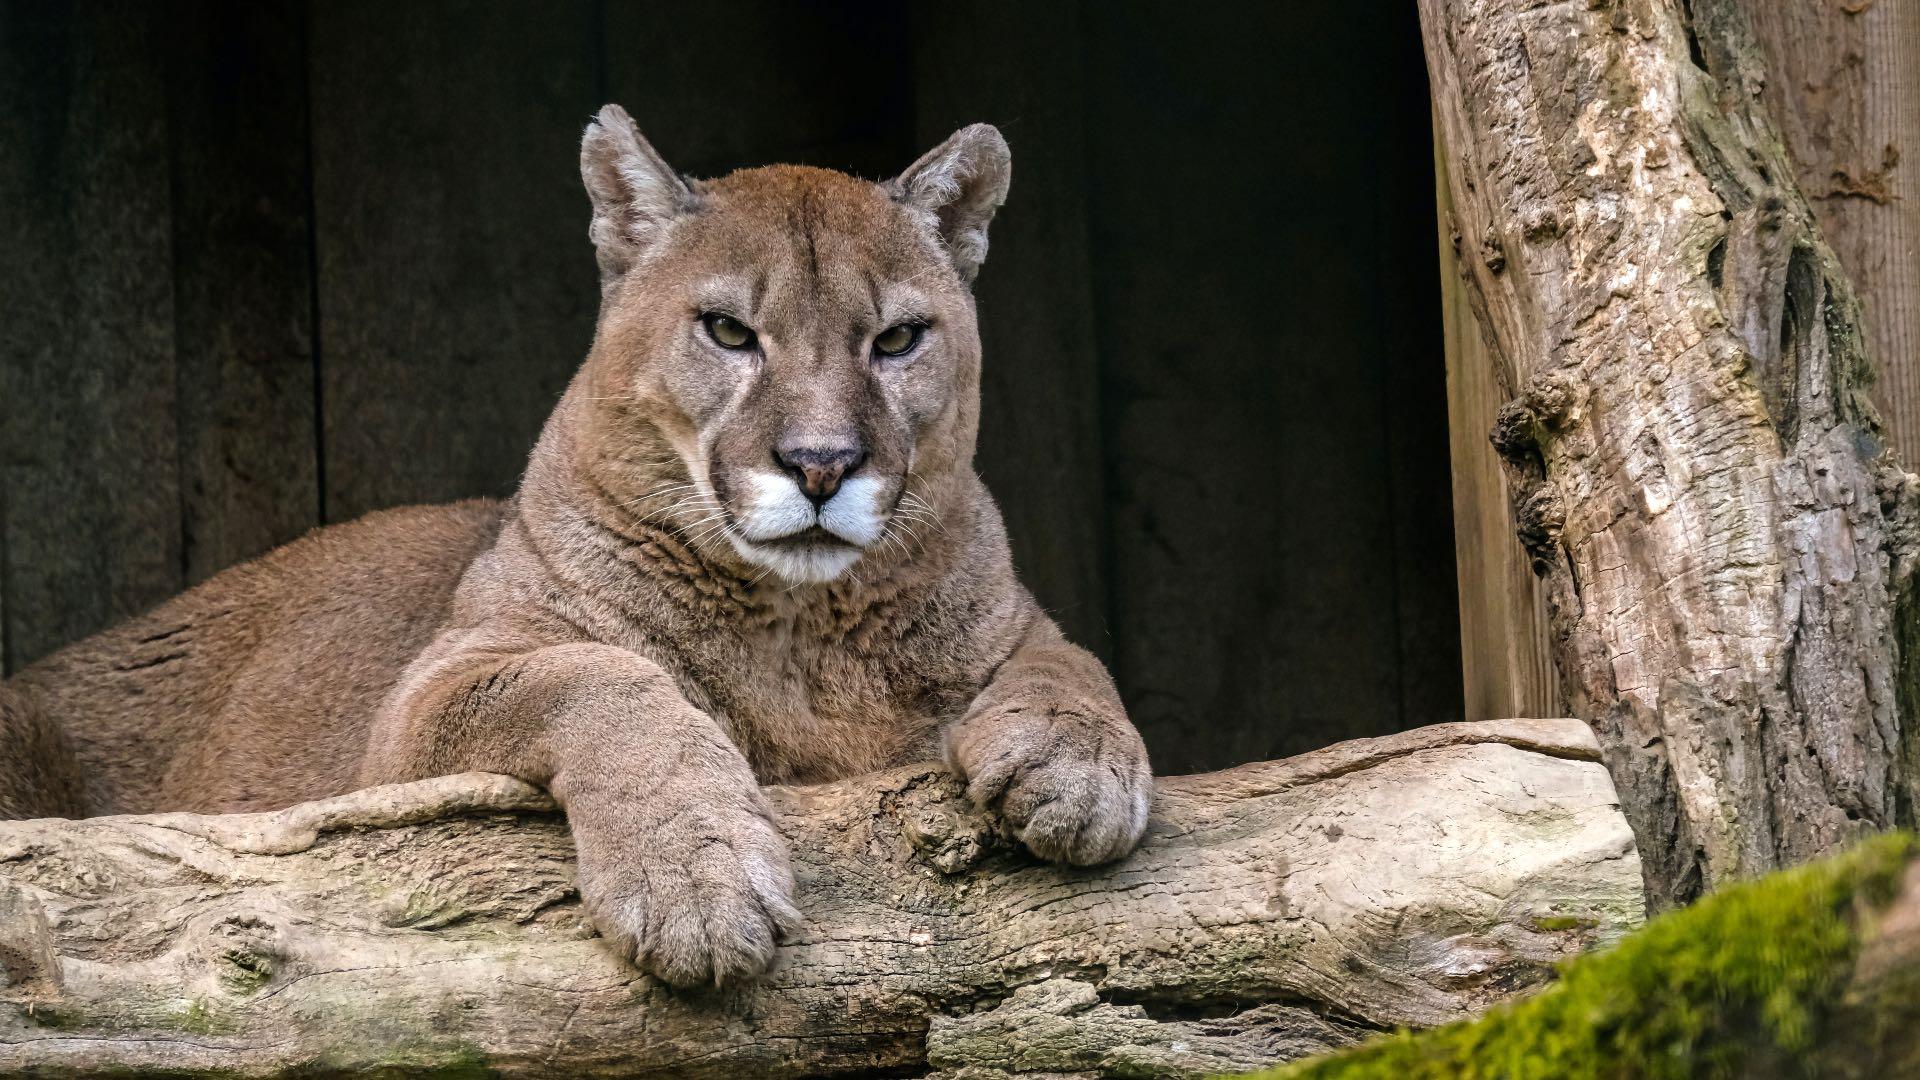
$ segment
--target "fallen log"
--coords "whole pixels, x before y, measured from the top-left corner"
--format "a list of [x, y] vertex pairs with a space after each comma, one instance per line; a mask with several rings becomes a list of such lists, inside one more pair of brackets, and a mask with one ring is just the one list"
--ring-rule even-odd
[[1555, 962], [1621, 936], [1643, 919], [1640, 863], [1592, 734], [1577, 720], [1513, 720], [1431, 727], [1218, 773], [1160, 779], [1146, 843], [1122, 863], [1088, 870], [1037, 863], [966, 808], [957, 782], [934, 766], [913, 766], [826, 786], [768, 789], [794, 851], [805, 924], [761, 983], [679, 993], [618, 962], [582, 924], [564, 824], [540, 792], [506, 778], [477, 773], [370, 790], [263, 815], [170, 815], [0, 823], [0, 1075], [79, 1076], [163, 1072], [251, 1077], [294, 1074], [795, 1076], [802, 1075], [1201, 1075], [1305, 1057], [1396, 1027], [1443, 1025], [1550, 979]]
[[1607, 952], [1571, 962], [1553, 988], [1472, 1021], [1420, 1033], [1402, 1032], [1353, 1049], [1262, 1074], [1262, 1080], [1457, 1080], [1464, 1077], [1553, 1077], [1557, 1080], [1600, 1080], [1604, 1078], [1781, 1077], [1879, 1078], [1920, 1076], [1920, 843], [1909, 833], [1891, 833], [1864, 841], [1842, 855], [1718, 890], [1691, 907], [1663, 915]]

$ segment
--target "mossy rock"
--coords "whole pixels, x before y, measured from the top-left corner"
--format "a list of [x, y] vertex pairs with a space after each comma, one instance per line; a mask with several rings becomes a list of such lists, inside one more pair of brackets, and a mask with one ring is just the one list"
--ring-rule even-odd
[[1864, 934], [1899, 891], [1907, 867], [1920, 851], [1912, 834], [1896, 833], [1873, 838], [1832, 859], [1723, 889], [1689, 908], [1656, 919], [1611, 950], [1570, 960], [1554, 985], [1529, 999], [1496, 1009], [1479, 1019], [1421, 1033], [1401, 1032], [1337, 1054], [1256, 1074], [1262, 1080], [1692, 1080], [1711, 1077], [1868, 1075], [1873, 1063], [1914, 1051], [1883, 1046], [1885, 1036], [1911, 1028], [1920, 1003], [1884, 993], [1869, 1003], [1850, 993]]

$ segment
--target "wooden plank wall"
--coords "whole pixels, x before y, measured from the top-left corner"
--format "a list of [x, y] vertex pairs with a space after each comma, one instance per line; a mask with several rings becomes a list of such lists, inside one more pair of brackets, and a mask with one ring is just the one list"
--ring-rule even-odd
[[1564, 715], [1564, 695], [1552, 652], [1545, 593], [1516, 534], [1507, 479], [1489, 438], [1498, 411], [1516, 396], [1515, 377], [1490, 349], [1467, 298], [1455, 247], [1447, 157], [1436, 123], [1434, 141], [1440, 288], [1443, 306], [1456, 559], [1459, 584], [1459, 622], [1467, 720]]
[[1825, 237], [1841, 259], [1863, 300], [1878, 376], [1874, 395], [1908, 470], [1920, 469], [1920, 4], [1901, 2], [1780, 3], [1776, 0], [1737, 0], [1765, 54], [1770, 75], [1765, 99], [1795, 158], [1798, 184], [1811, 201]]
[[[1430, 219], [1423, 80], [1400, 102], [1390, 75], [1422, 66], [1374, 20], [1331, 6], [1275, 5], [1247, 23], [1194, 18], [1174, 6], [1122, 5], [1087, 23], [1091, 233], [1096, 251], [1151, 253], [1095, 273], [1112, 543], [1112, 606], [1118, 663], [1149, 745], [1176, 747], [1180, 767], [1214, 761], [1271, 758], [1376, 728], [1458, 715], [1457, 630], [1445, 590], [1418, 586], [1452, 579], [1452, 552], [1444, 536], [1397, 529], [1400, 513], [1442, 521], [1445, 498], [1443, 380], [1430, 250], [1409, 248], [1406, 215], [1423, 231]], [[1278, 713], [1273, 724], [1219, 727], [1221, 717]], [[1222, 48], [1223, 35], [1240, 38], [1248, 47]], [[1356, 63], [1379, 77], [1353, 80]]]
[[1073, 636], [1108, 656], [1164, 772], [1209, 767], [1460, 716], [1461, 690], [1425, 99], [1414, 12], [1393, 0], [1368, 0], [1360, 14], [1222, 3], [1203, 21], [1169, 5], [846, 2], [826, 5], [724, 0], [690, 9], [603, 0], [121, 4], [0, 0], [0, 129], [0, 279], [11, 314], [0, 330], [0, 654], [10, 669], [309, 528], [388, 505], [510, 492], [531, 442], [590, 339], [597, 298], [575, 140], [600, 102], [624, 102], [668, 159], [696, 176], [781, 159], [887, 176], [964, 122], [994, 121], [1014, 145], [1016, 178], [979, 291], [987, 359], [980, 468], [1002, 501], [1022, 575]]
[[0, 436], [4, 441], [7, 650], [16, 660], [30, 658], [178, 590], [185, 583], [170, 234], [171, 216], [166, 67], [152, 45], [167, 29], [161, 13], [137, 3], [105, 3], [62, 7], [19, 3], [0, 9], [0, 148], [0, 297], [7, 311], [0, 319]]

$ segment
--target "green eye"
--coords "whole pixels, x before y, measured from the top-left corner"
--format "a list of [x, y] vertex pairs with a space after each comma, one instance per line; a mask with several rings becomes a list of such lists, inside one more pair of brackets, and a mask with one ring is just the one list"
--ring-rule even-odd
[[745, 350], [754, 347], [757, 338], [754, 331], [736, 319], [720, 313], [708, 313], [702, 316], [702, 321], [710, 338], [721, 347], [731, 350]]
[[924, 329], [921, 325], [912, 323], [902, 323], [884, 330], [874, 339], [873, 348], [879, 354], [890, 357], [901, 355], [911, 350], [918, 342]]

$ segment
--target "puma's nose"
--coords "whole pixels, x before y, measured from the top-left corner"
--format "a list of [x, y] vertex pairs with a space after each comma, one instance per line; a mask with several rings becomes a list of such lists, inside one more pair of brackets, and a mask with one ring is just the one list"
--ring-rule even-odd
[[795, 446], [775, 448], [775, 457], [817, 508], [834, 495], [844, 477], [858, 469], [867, 457], [865, 450], [858, 447], [827, 448]]

